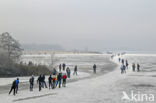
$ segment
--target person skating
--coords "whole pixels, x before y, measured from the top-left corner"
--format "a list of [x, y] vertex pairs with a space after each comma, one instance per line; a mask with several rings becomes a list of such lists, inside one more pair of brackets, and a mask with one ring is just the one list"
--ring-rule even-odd
[[16, 95], [18, 91], [19, 79], [19, 78], [17, 78], [16, 83]]
[[126, 60], [126, 67], [128, 70], [128, 64], [129, 66], [128, 61], [128, 60]]
[[53, 71], [53, 75], [56, 75], [57, 73], [56, 69], [54, 67]]
[[95, 65], [94, 63], [93, 68], [94, 73], [96, 73], [96, 63]]
[[123, 70], [123, 66], [122, 64], [120, 68], [121, 70], [121, 74], [123, 74], [124, 68]]
[[119, 64], [121, 60], [121, 59], [120, 57], [119, 60]]
[[74, 71], [73, 75], [75, 75], [76, 74], [77, 76], [77, 65], [74, 67]]
[[39, 86], [39, 91], [41, 91], [42, 85], [42, 78], [41, 74], [38, 78], [37, 82]]
[[68, 66], [66, 70], [67, 76], [69, 79], [70, 77], [71, 72]]
[[64, 72], [62, 77], [63, 81], [62, 86], [65, 87], [66, 87], [66, 78], [67, 80], [66, 72], [65, 74]]
[[48, 79], [49, 86], [49, 90], [51, 86], [52, 89], [52, 79], [51, 74]]
[[46, 89], [47, 87], [45, 79], [45, 75], [44, 74], [42, 78], [43, 88], [45, 87]]
[[33, 74], [29, 80], [30, 86], [30, 91], [33, 91], [34, 83], [34, 77]]
[[123, 65], [123, 73], [126, 73], [126, 67], [127, 66]]
[[61, 84], [62, 74], [61, 72], [57, 75], [57, 79], [56, 86], [56, 88], [59, 82], [59, 88], [61, 88]]
[[124, 59], [121, 60], [121, 61], [124, 66]]
[[65, 70], [66, 64], [64, 62], [62, 66], [63, 68], [63, 72]]
[[61, 71], [62, 65], [60, 63], [59, 67], [59, 71]]
[[56, 75], [52, 75], [52, 88], [53, 90], [56, 86], [56, 77], [57, 79]]
[[12, 91], [13, 89], [13, 95], [17, 94], [16, 93], [16, 80], [14, 80], [12, 84], [11, 89], [9, 93], [9, 95]]
[[140, 70], [140, 66], [138, 62], [137, 64], [137, 72], [141, 71]]
[[134, 73], [135, 71], [135, 69], [136, 67], [134, 62], [132, 65], [132, 69]]

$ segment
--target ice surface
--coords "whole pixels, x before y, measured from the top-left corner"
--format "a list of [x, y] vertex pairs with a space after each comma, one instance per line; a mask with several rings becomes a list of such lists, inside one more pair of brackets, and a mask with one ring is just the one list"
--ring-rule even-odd
[[[156, 82], [155, 78], [156, 76], [156, 72], [154, 71], [155, 67], [155, 61], [156, 57], [154, 56], [146, 56], [130, 55], [126, 55], [121, 57], [129, 60], [129, 64], [133, 63], [134, 62], [138, 62], [140, 63], [142, 68], [144, 68], [144, 71], [138, 72], [132, 72], [131, 68], [127, 70], [127, 73], [123, 75], [120, 74], [120, 67], [119, 69], [120, 64], [118, 62], [118, 57], [115, 57], [113, 61], [117, 63], [119, 66], [113, 71], [103, 75], [95, 77], [82, 80], [82, 79], [76, 82], [69, 83], [66, 88], [57, 88], [54, 90], [43, 89], [40, 93], [37, 88], [32, 92], [27, 91], [29, 90], [25, 90], [19, 91], [19, 93], [15, 96], [9, 95], [5, 93], [6, 94], [0, 94], [0, 97], [4, 99], [1, 100], [2, 103], [11, 103], [15, 102], [20, 103], [130, 103], [127, 101], [122, 101], [121, 99], [123, 96], [123, 91], [124, 91], [129, 94], [132, 90], [137, 93], [139, 92], [142, 93], [152, 94], [156, 95]], [[154, 103], [156, 102], [151, 102], [143, 101], [139, 103]], [[152, 67], [148, 68], [146, 68], [150, 66]]]

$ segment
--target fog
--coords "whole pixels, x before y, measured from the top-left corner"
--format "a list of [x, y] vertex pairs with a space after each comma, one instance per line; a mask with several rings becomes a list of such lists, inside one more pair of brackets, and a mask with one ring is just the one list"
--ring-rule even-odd
[[0, 33], [4, 32], [8, 32], [23, 44], [29, 44], [33, 43], [40, 44], [58, 44], [62, 46], [67, 50], [78, 49], [82, 50], [86, 48], [90, 50], [98, 50], [103, 51], [107, 48], [112, 49], [117, 49], [142, 50], [156, 50], [155, 46], [156, 42], [156, 0], [0, 0]]

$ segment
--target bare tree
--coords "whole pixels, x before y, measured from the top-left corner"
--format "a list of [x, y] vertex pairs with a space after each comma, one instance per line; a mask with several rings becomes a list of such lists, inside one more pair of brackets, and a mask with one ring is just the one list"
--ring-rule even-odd
[[17, 61], [20, 57], [22, 53], [22, 50], [18, 41], [13, 38], [12, 37], [8, 32], [4, 32], [6, 33], [2, 33], [0, 36], [0, 48], [2, 49], [3, 53], [5, 53], [7, 56], [9, 61], [12, 61], [17, 62]]

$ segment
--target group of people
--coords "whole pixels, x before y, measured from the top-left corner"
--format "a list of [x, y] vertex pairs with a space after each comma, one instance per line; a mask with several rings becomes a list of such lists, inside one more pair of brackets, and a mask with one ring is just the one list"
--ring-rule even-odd
[[128, 65], [128, 60], [126, 60], [126, 63], [124, 59], [119, 58], [119, 64], [121, 61], [121, 68], [120, 66], [121, 72], [121, 74], [126, 73], [126, 69], [128, 69], [129, 63]]
[[137, 68], [137, 72], [141, 71], [140, 70], [140, 64], [138, 62], [137, 65], [134, 63], [132, 65], [133, 72], [135, 72]]
[[[52, 75], [49, 75], [48, 79], [49, 89], [54, 89], [58, 86], [60, 89], [62, 84], [62, 87], [66, 87], [66, 79], [71, 77], [71, 71], [69, 67], [66, 67], [66, 65], [64, 62], [62, 65], [61, 63], [58, 67], [59, 69], [58, 71], [54, 68], [52, 72]], [[39, 88], [39, 92], [40, 90], [41, 92], [42, 88], [48, 88], [46, 82], [46, 80], [45, 75], [39, 75], [38, 79], [37, 77], [37, 83]], [[9, 95], [12, 91], [13, 89], [14, 93], [13, 91], [14, 96], [16, 94], [18, 90], [19, 78], [17, 78], [17, 79], [13, 81], [10, 92], [9, 91]], [[32, 75], [29, 80], [30, 87], [30, 91], [33, 91], [34, 85], [35, 80], [34, 75]], [[75, 65], [73, 75], [78, 75], [77, 70], [78, 72], [78, 68], [77, 65]], [[95, 63], [93, 66], [93, 73], [96, 73], [96, 69], [97, 67]]]
[[[119, 63], [121, 63], [121, 68], [120, 66], [121, 72], [121, 74], [126, 73], [126, 68], [127, 70], [129, 65], [128, 60], [126, 60], [119, 58]], [[136, 71], [136, 67], [135, 63], [132, 63], [132, 71], [135, 72]], [[137, 72], [141, 71], [140, 70], [140, 65], [141, 64], [137, 63]]]

